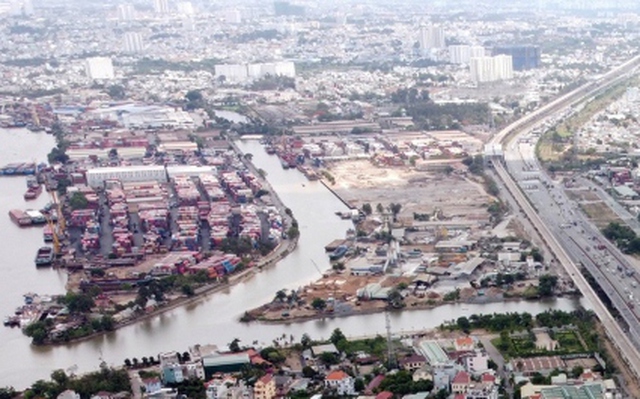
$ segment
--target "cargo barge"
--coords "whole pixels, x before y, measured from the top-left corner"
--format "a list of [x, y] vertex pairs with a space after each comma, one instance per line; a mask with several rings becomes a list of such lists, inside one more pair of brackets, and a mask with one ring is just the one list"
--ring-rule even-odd
[[36, 185], [38, 186], [33, 186], [29, 187], [23, 196], [25, 200], [33, 200], [37, 198], [42, 192], [42, 185]]
[[8, 176], [21, 175], [36, 175], [37, 167], [35, 163], [12, 163], [4, 166], [0, 168], [0, 175]]
[[17, 224], [17, 225], [22, 227], [31, 225], [31, 218], [23, 211], [16, 209], [14, 209], [9, 211], [9, 215], [12, 221]]
[[50, 266], [53, 262], [54, 253], [53, 252], [53, 248], [49, 247], [41, 247], [37, 252], [35, 259], [35, 263], [37, 267], [44, 266]]

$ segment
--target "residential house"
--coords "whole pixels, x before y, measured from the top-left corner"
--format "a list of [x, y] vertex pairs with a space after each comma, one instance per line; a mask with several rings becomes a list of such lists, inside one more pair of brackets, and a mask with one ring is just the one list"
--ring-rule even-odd
[[183, 369], [183, 374], [185, 379], [192, 379], [205, 380], [205, 372], [202, 364], [199, 360], [198, 362], [193, 362], [184, 364]]
[[74, 391], [69, 389], [64, 391], [57, 396], [57, 399], [80, 399], [80, 394], [79, 394]]
[[160, 353], [159, 356], [158, 356], [161, 368], [168, 364], [178, 364], [179, 362], [179, 356], [177, 352], [175, 351], [171, 351], [173, 352]]
[[453, 379], [451, 382], [451, 391], [454, 393], [465, 393], [468, 389], [471, 383], [471, 376], [465, 371], [460, 371]]
[[385, 375], [376, 375], [370, 382], [366, 387], [365, 390], [365, 394], [368, 395], [372, 395], [373, 393], [378, 387], [384, 379]]
[[178, 363], [169, 363], [161, 366], [162, 376], [162, 381], [166, 384], [180, 383], [184, 381], [185, 377], [183, 371], [183, 366]]
[[90, 398], [91, 399], [113, 399], [114, 397], [114, 395], [110, 392], [103, 391], [99, 391]]
[[317, 357], [325, 353], [338, 354], [340, 353], [334, 344], [330, 343], [331, 344], [326, 344], [314, 346], [311, 349], [313, 356]]
[[336, 370], [328, 374], [325, 378], [325, 387], [335, 390], [337, 394], [342, 396], [347, 395], [355, 395], [354, 380], [351, 376], [340, 370]]
[[432, 372], [433, 376], [434, 389], [438, 390], [445, 389], [450, 392], [450, 382], [459, 372], [463, 370], [462, 366], [455, 364], [440, 364], [433, 368]]
[[142, 380], [144, 388], [146, 393], [151, 394], [161, 390], [162, 388], [162, 384], [160, 378], [154, 377], [155, 378], [150, 378]]
[[456, 351], [469, 351], [474, 350], [475, 344], [473, 339], [469, 336], [464, 336], [466, 337], [462, 337], [455, 339], [454, 344]]
[[254, 399], [272, 399], [276, 397], [276, 384], [275, 380], [272, 375], [268, 374], [259, 379], [255, 384], [253, 391], [254, 395]]
[[475, 376], [477, 376], [489, 370], [488, 364], [489, 358], [487, 354], [479, 352], [475, 352], [471, 355], [463, 357], [463, 363], [465, 367], [466, 371]]
[[226, 377], [224, 378], [214, 379], [205, 384], [206, 388], [206, 399], [226, 399], [230, 390], [234, 387], [236, 383], [236, 379], [231, 377]]
[[399, 359], [399, 365], [402, 369], [410, 371], [414, 371], [420, 369], [426, 365], [426, 357], [416, 354], [412, 354], [412, 355]]

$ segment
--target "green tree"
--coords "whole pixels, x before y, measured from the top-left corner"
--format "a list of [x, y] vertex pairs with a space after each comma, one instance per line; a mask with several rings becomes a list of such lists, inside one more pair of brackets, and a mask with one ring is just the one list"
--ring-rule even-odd
[[462, 316], [457, 319], [457, 325], [463, 332], [468, 333], [469, 333], [471, 327], [471, 323], [467, 317]]
[[337, 328], [335, 329], [334, 329], [330, 337], [330, 342], [337, 346], [338, 346], [339, 343], [347, 340], [346, 337], [342, 331], [338, 328]]
[[14, 388], [9, 386], [1, 388], [0, 389], [0, 399], [10, 399], [14, 398], [17, 394]]
[[558, 278], [559, 277], [555, 276], [546, 274], [539, 277], [538, 286], [538, 294], [542, 297], [548, 297], [552, 296], [557, 284]]
[[317, 298], [317, 297], [313, 299], [311, 305], [313, 308], [314, 309], [319, 311], [323, 311], [326, 307], [327, 306], [326, 301], [321, 298]]
[[37, 321], [30, 324], [23, 330], [24, 334], [31, 338], [33, 343], [37, 345], [44, 343], [48, 335], [46, 324], [42, 321]]
[[55, 383], [62, 387], [66, 387], [69, 382], [69, 378], [66, 374], [63, 369], [57, 369], [52, 372], [50, 377]]
[[230, 351], [236, 353], [241, 351], [241, 349], [239, 345], [240, 341], [240, 339], [236, 338], [235, 337], [229, 345], [229, 347]]
[[402, 208], [402, 205], [398, 203], [391, 203], [389, 207], [391, 211], [393, 216], [393, 220], [395, 221], [397, 220], [397, 216], [400, 212]]
[[121, 100], [125, 98], [126, 96], [126, 92], [124, 87], [120, 85], [112, 85], [107, 88], [107, 93], [112, 99], [117, 100]]
[[74, 192], [69, 200], [69, 204], [73, 210], [84, 209], [88, 208], [88, 201], [84, 193], [80, 192]]
[[84, 293], [78, 293], [68, 292], [65, 296], [59, 299], [59, 302], [65, 304], [71, 313], [85, 313], [90, 311], [95, 305], [93, 298], [89, 295]]
[[299, 231], [298, 227], [292, 225], [292, 226], [289, 227], [287, 231], [287, 234], [289, 238], [295, 238], [299, 236]]
[[300, 342], [304, 349], [311, 347], [312, 341], [310, 337], [307, 333], [304, 333], [301, 338], [301, 340]]
[[398, 289], [394, 288], [390, 290], [388, 294], [387, 301], [389, 305], [390, 306], [395, 309], [399, 309], [405, 306], [404, 301], [404, 299], [401, 293]]
[[183, 294], [189, 297], [191, 297], [195, 295], [195, 292], [191, 284], [186, 283], [182, 285], [181, 290]]
[[108, 315], [103, 315], [101, 319], [100, 320], [101, 329], [104, 331], [110, 331], [114, 330], [115, 326], [115, 322], [112, 316]]
[[372, 207], [370, 203], [364, 203], [362, 206], [362, 210], [364, 214], [368, 216], [372, 214]]
[[382, 204], [380, 203], [379, 202], [376, 206], [376, 209], [379, 214], [383, 214], [384, 212], [384, 208]]
[[361, 378], [357, 378], [354, 382], [354, 388], [356, 392], [360, 392], [364, 391], [365, 387], [365, 383], [363, 379]]
[[302, 370], [302, 373], [305, 378], [313, 378], [317, 373], [313, 368], [307, 365], [308, 366], [304, 366]]
[[287, 294], [285, 290], [284, 289], [280, 289], [282, 290], [277, 291], [275, 296], [275, 300], [279, 302], [284, 302], [287, 297]]

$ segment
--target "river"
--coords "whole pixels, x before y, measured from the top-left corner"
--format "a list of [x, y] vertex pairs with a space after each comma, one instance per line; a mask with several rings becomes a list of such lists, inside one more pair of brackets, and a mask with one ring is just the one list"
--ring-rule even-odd
[[[120, 366], [125, 358], [151, 356], [167, 350], [184, 350], [196, 343], [212, 343], [223, 347], [237, 337], [246, 345], [255, 340], [268, 343], [284, 334], [294, 336], [297, 341], [305, 332], [315, 338], [327, 338], [335, 327], [339, 327], [349, 336], [371, 335], [385, 332], [385, 318], [383, 314], [366, 315], [282, 325], [241, 324], [237, 320], [245, 311], [272, 299], [276, 291], [282, 288], [296, 288], [320, 277], [311, 259], [323, 270], [330, 266], [322, 247], [334, 239], [343, 237], [350, 224], [334, 215], [334, 211], [345, 210], [345, 206], [318, 182], [308, 182], [304, 176], [295, 170], [283, 170], [277, 158], [266, 154], [258, 141], [239, 142], [240, 149], [254, 155], [253, 162], [267, 173], [267, 178], [284, 203], [291, 208], [299, 223], [301, 234], [298, 247], [275, 267], [267, 269], [253, 277], [220, 293], [212, 294], [193, 304], [167, 312], [152, 320], [142, 321], [106, 335], [64, 346], [34, 348], [18, 329], [0, 328], [0, 386], [10, 385], [23, 389], [38, 378], [47, 378], [53, 369], [76, 366], [80, 372], [97, 369], [102, 359], [111, 365]], [[19, 229], [10, 222], [6, 212], [13, 208], [27, 206], [21, 197], [26, 187], [24, 178], [0, 178], [0, 249], [7, 260], [0, 265], [4, 273], [0, 281], [2, 296], [0, 303], [0, 316], [8, 315], [20, 304], [22, 294], [31, 291], [42, 293], [60, 293], [64, 290], [65, 273], [48, 269], [37, 270], [32, 263], [36, 248], [42, 245], [41, 229]], [[475, 313], [485, 313], [525, 311], [536, 314], [550, 308], [570, 310], [579, 305], [577, 300], [564, 298], [548, 302], [514, 302], [477, 305], [447, 305], [431, 310], [417, 310], [391, 314], [392, 329], [396, 332], [434, 327], [447, 320]], [[16, 130], [0, 132], [4, 144], [0, 149], [0, 162], [42, 160], [53, 143], [53, 138], [44, 134]], [[40, 206], [48, 201], [44, 193], [38, 201]]]

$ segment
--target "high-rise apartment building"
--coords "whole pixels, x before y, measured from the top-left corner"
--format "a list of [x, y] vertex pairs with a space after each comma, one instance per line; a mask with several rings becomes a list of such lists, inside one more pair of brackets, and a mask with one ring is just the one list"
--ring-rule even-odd
[[227, 9], [221, 11], [220, 14], [221, 19], [230, 24], [240, 24], [242, 21], [242, 16], [241, 12], [237, 9]]
[[443, 28], [437, 26], [429, 25], [431, 26], [421, 25], [419, 29], [418, 36], [418, 40], [421, 50], [445, 48], [445, 34]]
[[33, 15], [34, 11], [34, 8], [31, 0], [23, 0], [22, 3], [22, 15], [25, 16], [29, 16]]
[[508, 80], [513, 78], [513, 69], [511, 56], [505, 55], [498, 55], [491, 57], [474, 57], [470, 59], [470, 72], [471, 80], [477, 83], [490, 82], [504, 80]]
[[157, 14], [168, 14], [169, 12], [169, 7], [168, 0], [154, 0], [153, 5], [154, 12]]
[[484, 57], [485, 55], [485, 51], [484, 47], [480, 46], [460, 45], [452, 45], [448, 47], [449, 55], [449, 59], [450, 63], [457, 64], [469, 64], [471, 58]]
[[130, 4], [122, 4], [117, 6], [117, 16], [119, 20], [124, 21], [134, 20], [135, 18], [135, 12], [134, 7]]
[[112, 62], [110, 58], [104, 57], [95, 57], [86, 59], [85, 71], [88, 77], [93, 80], [106, 80], [113, 79], [115, 75]]
[[183, 1], [178, 3], [177, 3], [176, 7], [179, 14], [189, 16], [194, 15], [195, 13], [193, 5], [190, 1]]
[[513, 61], [513, 69], [518, 71], [538, 68], [540, 65], [540, 56], [541, 58], [540, 48], [536, 46], [516, 45], [514, 46], [503, 46], [495, 47], [492, 52], [492, 55], [497, 55], [502, 54], [511, 56]]
[[124, 52], [131, 53], [137, 53], [141, 52], [144, 48], [143, 40], [142, 35], [136, 32], [125, 32], [123, 39], [123, 48]]

